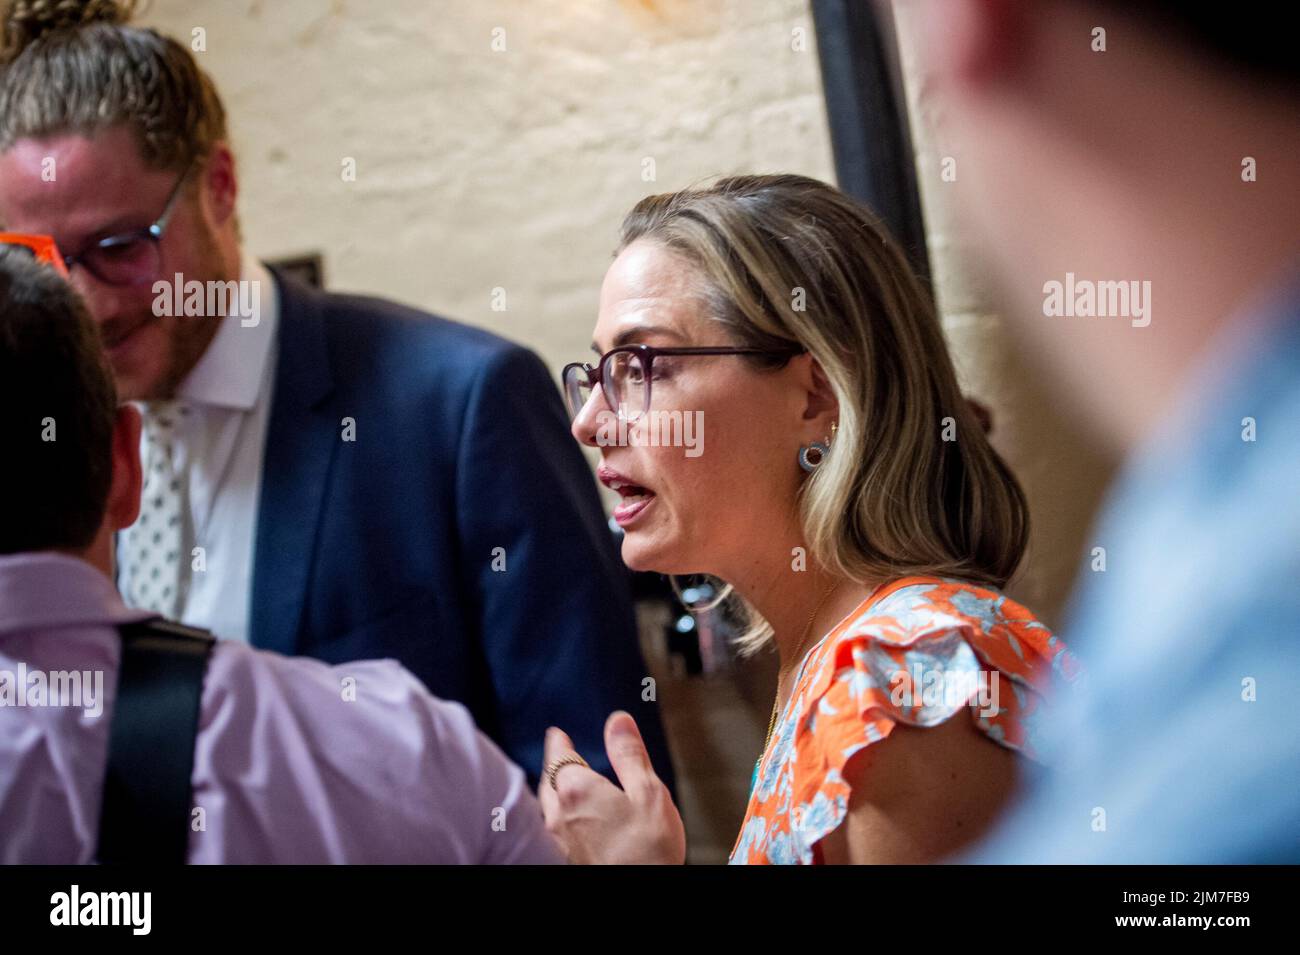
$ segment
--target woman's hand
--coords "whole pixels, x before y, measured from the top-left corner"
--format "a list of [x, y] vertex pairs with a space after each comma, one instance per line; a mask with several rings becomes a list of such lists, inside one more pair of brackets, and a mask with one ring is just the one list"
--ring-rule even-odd
[[[561, 842], [571, 862], [582, 864], [682, 864], [686, 858], [684, 826], [667, 789], [654, 772], [635, 721], [628, 713], [619, 711], [608, 717], [604, 732], [607, 755], [622, 789], [587, 767], [574, 764], [562, 766], [555, 775], [555, 788], [544, 773], [537, 792], [548, 830]], [[575, 751], [570, 737], [555, 727], [547, 731], [544, 749], [544, 765]]]

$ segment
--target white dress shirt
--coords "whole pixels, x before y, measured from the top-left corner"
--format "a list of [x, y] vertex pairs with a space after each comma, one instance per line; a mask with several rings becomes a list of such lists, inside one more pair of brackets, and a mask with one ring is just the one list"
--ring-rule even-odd
[[[194, 570], [178, 616], [182, 623], [212, 631], [217, 636], [248, 642], [251, 585], [263, 459], [275, 374], [279, 301], [273, 277], [261, 263], [245, 253], [239, 279], [258, 283], [260, 311], [255, 325], [233, 315], [222, 319], [220, 328], [195, 367], [179, 385], [175, 398], [192, 408], [174, 437], [177, 468], [188, 473], [188, 495], [195, 546], [203, 548], [204, 570]], [[148, 460], [148, 436], [141, 434], [141, 460]], [[124, 581], [119, 567], [119, 590]]]

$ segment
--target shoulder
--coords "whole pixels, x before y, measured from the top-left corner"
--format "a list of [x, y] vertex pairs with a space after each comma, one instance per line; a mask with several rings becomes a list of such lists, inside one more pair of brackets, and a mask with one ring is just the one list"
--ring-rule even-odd
[[302, 331], [304, 322], [317, 315], [330, 346], [330, 362], [344, 371], [357, 364], [367, 365], [380, 358], [388, 375], [408, 368], [435, 370], [448, 375], [462, 370], [469, 381], [479, 369], [500, 362], [538, 360], [528, 349], [489, 331], [390, 300], [371, 295], [333, 292], [310, 288], [277, 272], [276, 277], [281, 295], [281, 336], [291, 336]]
[[955, 579], [931, 577], [913, 577], [896, 580], [877, 591], [827, 637], [827, 649], [832, 658], [861, 653], [883, 654], [896, 661], [933, 657], [949, 662], [966, 648], [978, 661], [1037, 686], [1050, 684], [1055, 677], [1069, 682], [1077, 677], [1078, 663], [1059, 638], [1027, 608], [994, 588]]
[[1034, 758], [1037, 754], [1036, 739], [1045, 701], [1078, 677], [1077, 663], [1060, 640], [1027, 609], [995, 590], [961, 581], [935, 578], [908, 578], [889, 585], [836, 628], [818, 649], [801, 684], [799, 733], [808, 749], [836, 752], [836, 761], [846, 760], [858, 749], [887, 737], [898, 723], [921, 728], [937, 726], [966, 710], [978, 728], [999, 744]]
[[904, 578], [878, 589], [814, 649], [776, 733], [754, 796], [760, 807], [783, 792], [790, 818], [773, 823], [789, 841], [788, 849], [807, 861], [812, 858], [812, 845], [843, 822], [857, 777], [850, 778], [849, 765], [860, 753], [889, 739], [899, 726], [931, 730], [956, 719], [973, 721], [973, 728], [948, 726], [938, 735], [921, 734], [923, 747], [906, 746], [907, 760], [979, 743], [981, 735], [1010, 750], [1035, 758], [1038, 720], [1053, 671], [1072, 667], [1053, 660], [1065, 647], [1025, 608], [994, 590], [954, 579]]
[[368, 335], [394, 339], [405, 344], [436, 344], [444, 348], [463, 350], [478, 358], [490, 358], [522, 348], [491, 332], [396, 302], [372, 296], [340, 293], [321, 293], [322, 312], [335, 333], [346, 338]]
[[204, 795], [241, 816], [225, 823], [235, 842], [212, 850], [271, 861], [480, 861], [484, 835], [491, 831], [490, 807], [508, 805], [507, 792], [527, 791], [523, 774], [480, 734], [464, 706], [432, 697], [414, 676], [393, 660], [373, 660], [333, 666], [311, 659], [282, 656], [222, 640], [214, 650], [204, 689], [195, 759], [196, 802], [202, 806]]
[[[408, 671], [392, 659], [365, 660], [334, 666], [311, 658], [287, 656], [228, 641], [219, 641], [214, 651], [204, 692], [204, 706], [218, 709], [237, 704], [243, 708], [252, 702], [271, 711], [303, 711], [308, 720], [295, 729], [310, 731], [322, 723], [378, 723], [383, 716], [397, 717], [400, 725], [428, 706], [454, 718], [456, 704], [437, 702]], [[258, 697], [250, 702], [248, 694]]]
[[884, 627], [883, 636], [897, 642], [907, 642], [907, 638], [938, 626], [971, 626], [986, 632], [1002, 625], [1022, 625], [1047, 630], [1031, 612], [999, 591], [982, 585], [949, 578], [927, 577], [907, 577], [888, 583], [868, 597], [847, 622], [847, 630], [869, 630], [874, 626]]
[[463, 704], [434, 697], [412, 673], [394, 659], [361, 660], [336, 666], [306, 657], [291, 657], [221, 640], [214, 651], [203, 695], [203, 723], [228, 728], [240, 724], [274, 750], [292, 750], [303, 745], [324, 758], [385, 765], [390, 772], [405, 761], [432, 761], [462, 772], [483, 757], [475, 724]]

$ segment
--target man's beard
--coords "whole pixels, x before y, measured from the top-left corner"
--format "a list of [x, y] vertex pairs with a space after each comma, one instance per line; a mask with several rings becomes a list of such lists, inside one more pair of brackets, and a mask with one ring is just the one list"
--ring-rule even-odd
[[168, 338], [169, 352], [167, 365], [153, 390], [158, 393], [149, 396], [155, 400], [166, 400], [174, 398], [179, 385], [197, 364], [218, 330], [223, 317], [193, 317], [179, 316], [172, 319], [175, 323]]
[[[163, 372], [144, 394], [139, 396], [140, 400], [168, 400], [175, 397], [178, 387], [199, 361], [219, 329], [223, 316], [195, 316], [177, 315], [159, 318], [152, 311], [113, 323], [113, 327], [104, 329], [110, 339], [117, 329], [132, 329], [143, 326], [142, 322], [172, 323], [166, 338], [167, 357]], [[197, 241], [202, 272], [183, 274], [181, 281], [206, 283], [212, 281], [230, 281], [238, 279], [239, 274], [227, 275], [222, 267], [220, 250], [214, 235], [204, 229]], [[165, 295], [175, 296], [176, 274], [160, 276], [169, 285]]]

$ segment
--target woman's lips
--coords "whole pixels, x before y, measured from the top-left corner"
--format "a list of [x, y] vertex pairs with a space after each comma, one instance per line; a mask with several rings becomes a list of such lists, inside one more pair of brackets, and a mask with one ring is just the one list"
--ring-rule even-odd
[[619, 527], [626, 527], [636, 520], [654, 500], [656, 494], [644, 486], [635, 483], [605, 465], [601, 465], [598, 469], [597, 474], [600, 481], [620, 495], [623, 500], [613, 511], [613, 516]]
[[653, 502], [655, 495], [649, 492], [633, 498], [627, 498], [613, 509], [613, 516], [617, 524], [621, 527], [626, 527], [635, 521]]

